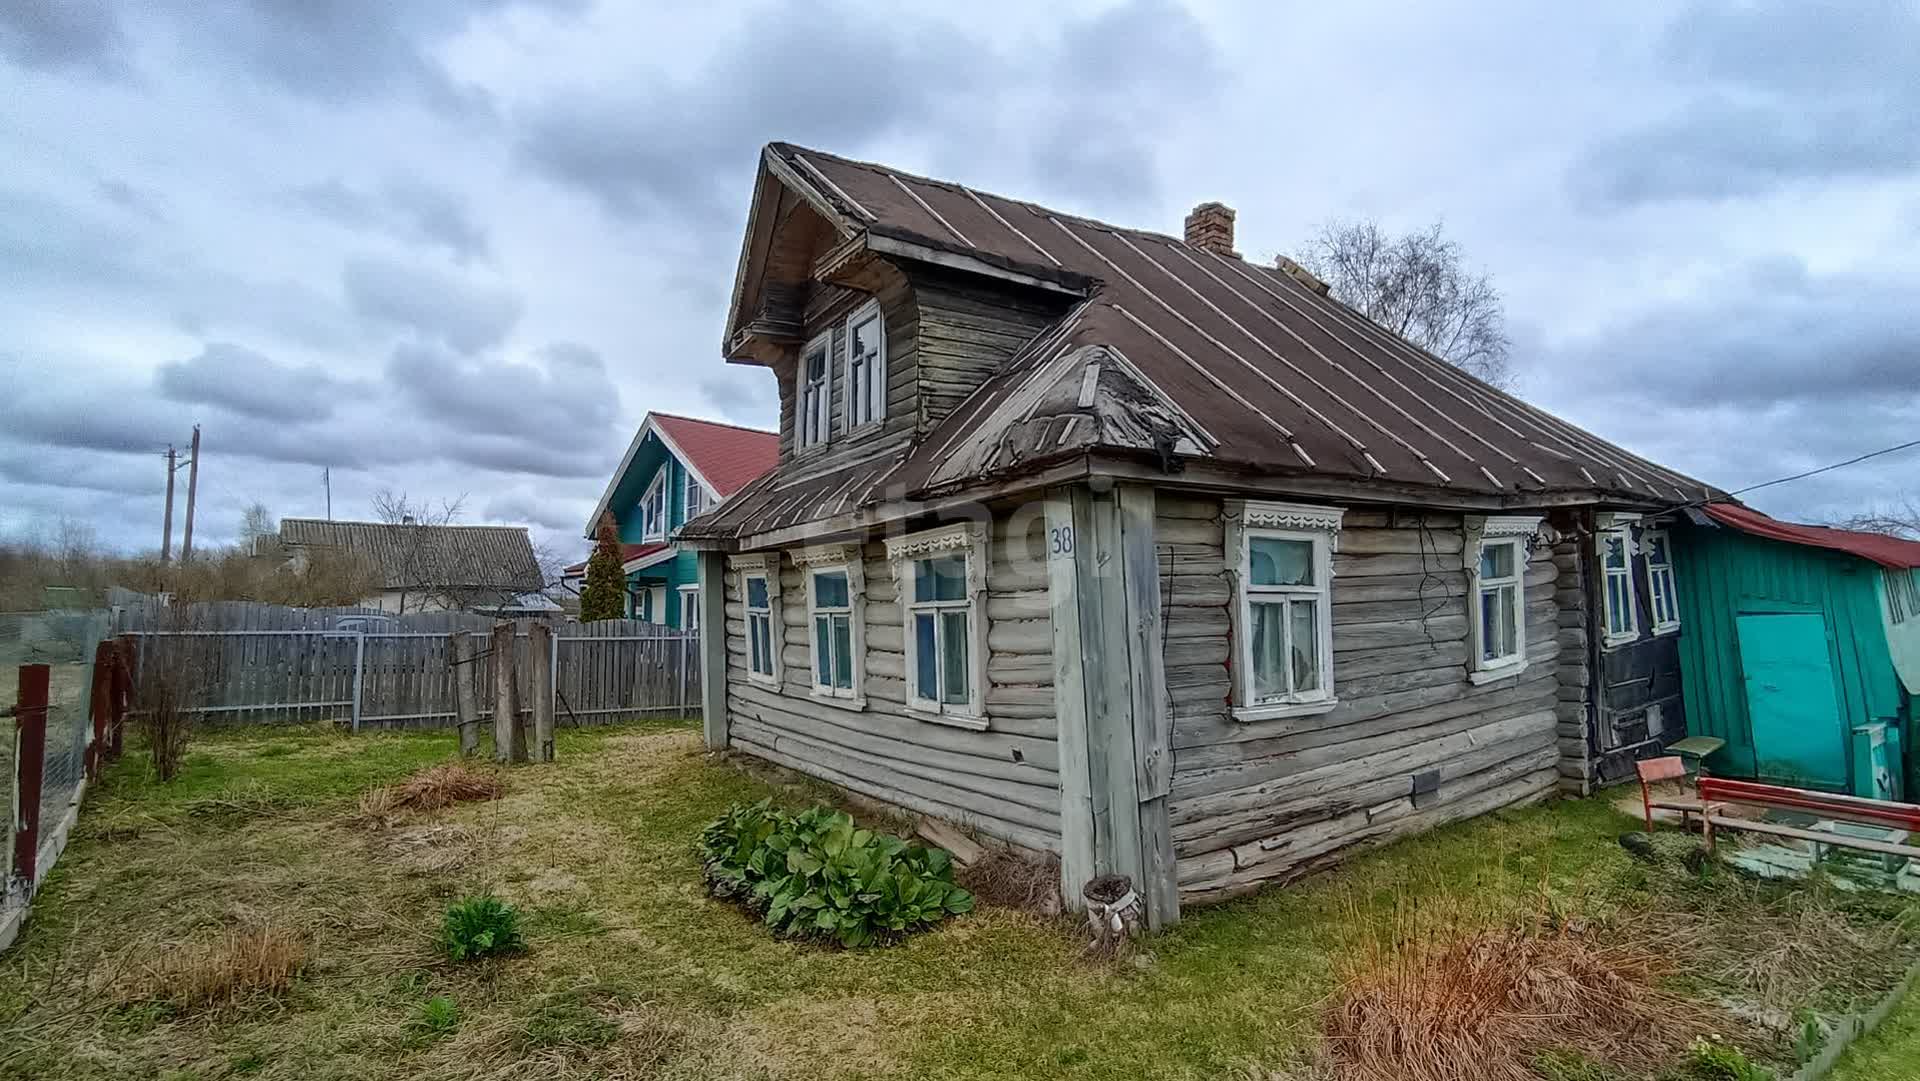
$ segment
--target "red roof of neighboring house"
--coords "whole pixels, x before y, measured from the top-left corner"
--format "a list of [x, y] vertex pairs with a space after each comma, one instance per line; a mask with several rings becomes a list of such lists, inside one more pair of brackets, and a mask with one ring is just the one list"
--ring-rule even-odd
[[1749, 508], [1726, 503], [1710, 503], [1701, 508], [1717, 522], [1753, 535], [1790, 543], [1841, 551], [1896, 569], [1920, 567], [1920, 541], [1913, 541], [1878, 533], [1840, 529], [1779, 521]]
[[695, 470], [713, 487], [720, 498], [725, 499], [778, 464], [779, 438], [778, 433], [657, 412], [650, 414], [659, 429], [683, 452]]
[[[642, 544], [624, 542], [621, 546], [622, 565], [666, 549], [668, 545], [662, 542], [651, 542]], [[582, 561], [565, 568], [562, 573], [567, 576], [584, 573], [589, 561]]]

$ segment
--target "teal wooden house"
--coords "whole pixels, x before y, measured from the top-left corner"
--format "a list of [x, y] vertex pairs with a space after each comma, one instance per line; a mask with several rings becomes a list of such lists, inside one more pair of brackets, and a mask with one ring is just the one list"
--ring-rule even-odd
[[1706, 761], [1714, 774], [1887, 799], [1903, 799], [1916, 790], [1912, 768], [1914, 694], [1920, 687], [1920, 596], [1913, 569], [1920, 566], [1920, 544], [1883, 535], [1792, 524], [1729, 503], [1690, 510], [1674, 532], [1682, 622], [1687, 629], [1679, 641], [1685, 711], [1691, 734], [1721, 738], [1726, 744]]
[[[696, 556], [674, 542], [673, 534], [691, 520], [711, 510], [778, 463], [778, 437], [776, 433], [652, 411], [647, 414], [587, 522], [584, 536], [593, 541], [602, 515], [612, 513], [618, 526], [627, 585], [627, 616], [677, 630], [698, 629]], [[587, 569], [584, 561], [567, 568], [563, 577], [577, 588]]]

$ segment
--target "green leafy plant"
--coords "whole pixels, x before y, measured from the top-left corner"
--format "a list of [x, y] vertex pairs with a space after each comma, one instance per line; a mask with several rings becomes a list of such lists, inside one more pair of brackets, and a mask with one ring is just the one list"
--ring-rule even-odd
[[708, 887], [715, 896], [735, 901], [761, 915], [767, 925], [784, 936], [832, 938], [849, 947], [888, 942], [973, 908], [973, 894], [953, 883], [951, 857], [944, 850], [911, 844], [894, 836], [857, 828], [849, 815], [820, 805], [792, 815], [772, 808], [770, 800], [751, 805], [737, 804], [705, 828], [696, 847], [703, 862]]
[[458, 961], [481, 956], [517, 951], [523, 944], [518, 910], [495, 897], [483, 895], [468, 898], [449, 906], [442, 921], [441, 946], [451, 959]]
[[1690, 1043], [1678, 1075], [1690, 1081], [1775, 1081], [1772, 1071], [1753, 1063], [1737, 1048], [1719, 1041], [1717, 1037], [1698, 1037]]
[[422, 1002], [414, 1025], [423, 1035], [440, 1036], [451, 1033], [458, 1023], [458, 1009], [453, 999], [449, 995], [438, 994]]

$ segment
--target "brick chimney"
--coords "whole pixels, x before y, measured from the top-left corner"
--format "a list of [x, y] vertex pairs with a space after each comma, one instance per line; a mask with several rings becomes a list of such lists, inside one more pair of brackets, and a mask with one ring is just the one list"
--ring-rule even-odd
[[1211, 201], [1196, 205], [1184, 221], [1186, 243], [1229, 257], [1239, 257], [1234, 250], [1234, 229], [1235, 211], [1223, 203]]

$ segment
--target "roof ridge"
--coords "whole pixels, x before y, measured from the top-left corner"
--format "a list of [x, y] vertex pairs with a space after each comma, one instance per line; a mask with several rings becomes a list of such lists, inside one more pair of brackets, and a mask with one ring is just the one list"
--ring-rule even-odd
[[656, 410], [648, 410], [651, 416], [691, 422], [769, 436], [778, 437], [778, 431], [698, 417]]
[[283, 516], [278, 520], [281, 525], [292, 522], [347, 526], [406, 527], [418, 528], [422, 526], [451, 529], [486, 529], [527, 531], [530, 526], [499, 523], [453, 523], [387, 522], [360, 520], [347, 520], [289, 516]]

